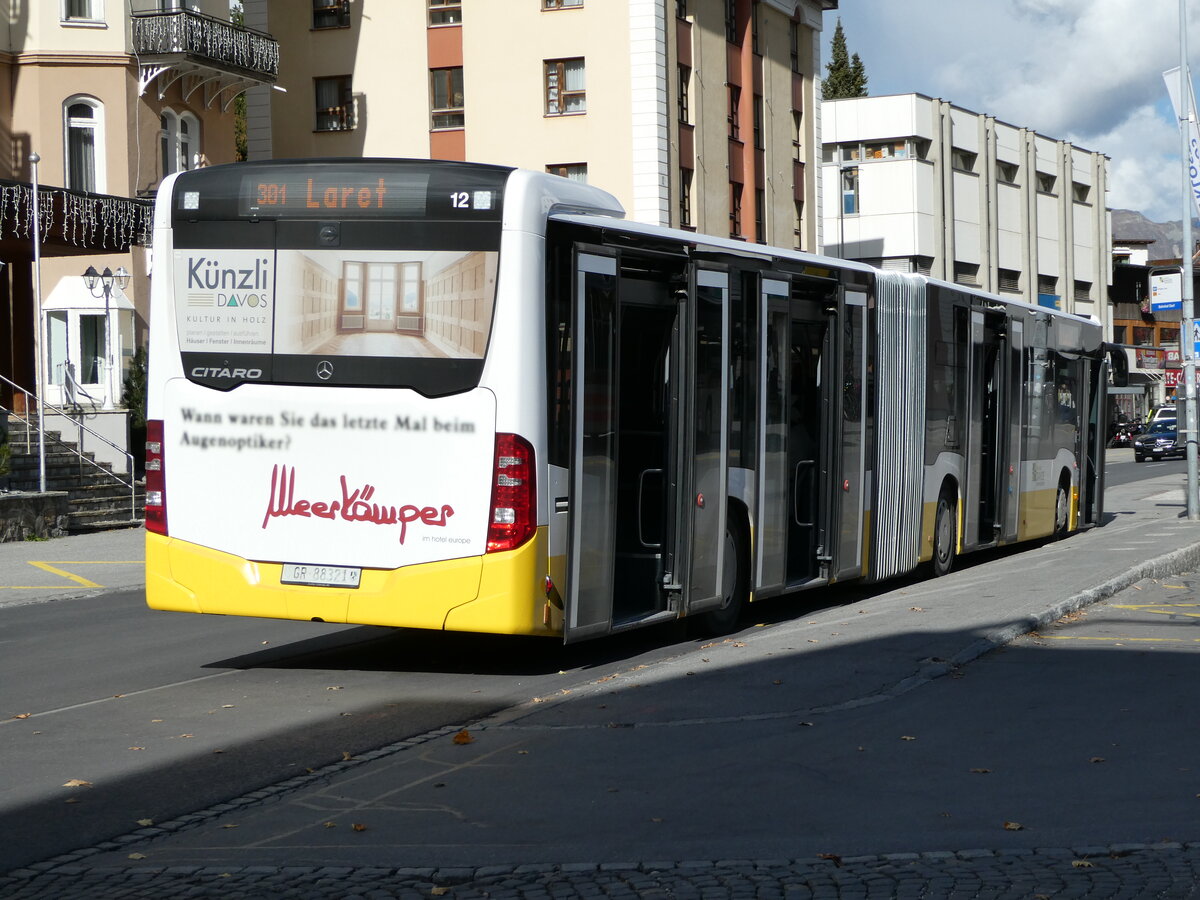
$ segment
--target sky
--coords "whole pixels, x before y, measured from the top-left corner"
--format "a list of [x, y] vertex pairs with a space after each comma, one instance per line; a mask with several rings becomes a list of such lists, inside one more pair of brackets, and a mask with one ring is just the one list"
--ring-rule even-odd
[[[1182, 219], [1183, 194], [1179, 131], [1161, 73], [1180, 64], [1179, 0], [840, 0], [838, 10], [825, 13], [821, 72], [829, 59], [829, 45], [838, 17], [842, 23], [849, 53], [859, 53], [867, 74], [869, 95], [917, 93], [946, 100], [962, 107], [1110, 157], [1108, 207], [1137, 210], [1157, 222]], [[1188, 56], [1193, 70], [1200, 74], [1200, 0], [1188, 0]]]

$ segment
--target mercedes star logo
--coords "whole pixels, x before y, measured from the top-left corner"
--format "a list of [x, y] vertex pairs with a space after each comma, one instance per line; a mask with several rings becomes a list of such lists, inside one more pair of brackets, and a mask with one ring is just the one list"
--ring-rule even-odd
[[334, 370], [333, 365], [327, 360], [322, 360], [317, 364], [316, 371], [317, 377], [324, 381], [328, 380], [332, 377]]

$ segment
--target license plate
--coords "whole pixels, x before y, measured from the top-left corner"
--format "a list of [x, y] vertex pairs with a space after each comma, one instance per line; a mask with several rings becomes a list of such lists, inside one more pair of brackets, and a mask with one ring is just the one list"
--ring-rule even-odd
[[293, 584], [350, 588], [358, 588], [360, 584], [361, 568], [304, 564], [284, 563], [280, 581], [284, 584]]

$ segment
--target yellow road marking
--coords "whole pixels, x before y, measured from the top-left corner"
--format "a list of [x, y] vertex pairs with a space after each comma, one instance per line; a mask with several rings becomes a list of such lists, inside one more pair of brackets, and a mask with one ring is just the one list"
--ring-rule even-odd
[[[74, 566], [81, 565], [143, 565], [143, 560], [114, 561], [110, 560], [67, 560], [50, 562], [46, 561], [26, 561], [32, 566], [50, 574], [64, 578], [86, 588], [100, 588], [104, 585], [56, 567], [66, 565]], [[0, 585], [0, 590], [58, 590], [64, 588], [61, 583], [51, 585]]]
[[[28, 561], [30, 565], [47, 572], [70, 580], [84, 587], [101, 587], [102, 585], [82, 577], [58, 568], [46, 562], [32, 561]], [[79, 563], [69, 562], [67, 564], [75, 565]]]

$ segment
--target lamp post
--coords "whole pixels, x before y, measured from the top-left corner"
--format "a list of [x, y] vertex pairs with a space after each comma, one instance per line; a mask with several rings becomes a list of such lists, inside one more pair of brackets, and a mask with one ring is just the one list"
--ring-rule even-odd
[[[112, 347], [112, 331], [110, 317], [110, 305], [111, 293], [114, 282], [123, 292], [129, 281], [130, 273], [121, 265], [115, 274], [109, 267], [105, 267], [103, 273], [98, 273], [93, 266], [89, 266], [83, 276], [87, 288], [94, 298], [103, 296], [105, 302], [104, 329], [105, 357], [105, 371], [106, 387], [104, 408], [111, 409], [113, 405], [114, 384], [112, 374], [114, 370]], [[102, 293], [95, 292], [98, 285]]]

